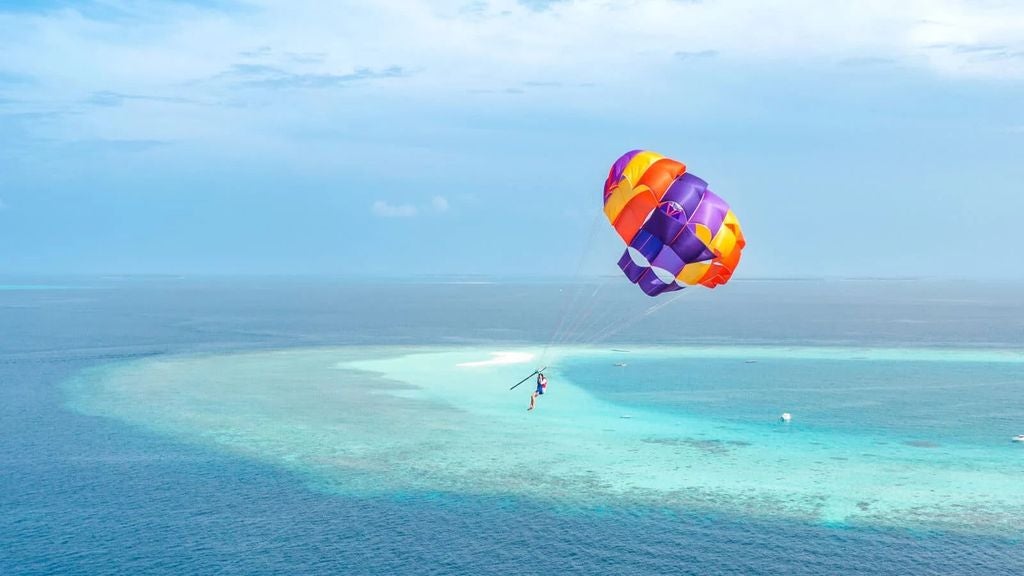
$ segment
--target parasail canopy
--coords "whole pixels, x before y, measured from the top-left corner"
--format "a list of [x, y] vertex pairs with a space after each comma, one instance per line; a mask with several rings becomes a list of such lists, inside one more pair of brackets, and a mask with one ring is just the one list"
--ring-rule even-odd
[[688, 172], [684, 164], [650, 151], [633, 150], [620, 157], [612, 166], [604, 188], [604, 213], [627, 247], [619, 261], [619, 266], [628, 278], [650, 296], [698, 285], [713, 288], [729, 281], [739, 262], [745, 242], [739, 222], [727, 203], [709, 189], [705, 181]]

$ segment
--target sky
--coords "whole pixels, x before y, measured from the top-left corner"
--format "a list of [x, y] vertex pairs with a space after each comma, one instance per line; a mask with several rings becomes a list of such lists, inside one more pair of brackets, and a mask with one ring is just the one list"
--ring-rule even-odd
[[749, 241], [735, 278], [848, 277], [1024, 278], [1024, 242], [1017, 219], [1024, 208], [1024, 2], [937, 0], [821, 2], [814, 0], [379, 1], [346, 3], [287, 0], [161, 2], [154, 0], [0, 2], [0, 274], [282, 274], [401, 277], [440, 274], [539, 276], [613, 271], [623, 246], [601, 213], [601, 190], [610, 165], [628, 149], [650, 149], [683, 162], [731, 204]]

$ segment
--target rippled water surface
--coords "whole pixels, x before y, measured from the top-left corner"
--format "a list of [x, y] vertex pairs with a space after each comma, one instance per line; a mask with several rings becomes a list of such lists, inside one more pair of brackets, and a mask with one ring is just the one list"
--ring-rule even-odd
[[[559, 284], [384, 284], [256, 279], [3, 279], [0, 295], [0, 438], [0, 573], [225, 573], [476, 574], [853, 573], [1014, 574], [1024, 572], [1023, 447], [1008, 441], [1024, 424], [1024, 315], [1015, 286], [848, 282], [751, 282], [681, 300], [591, 346], [579, 346], [608, 318], [562, 315], [569, 287]], [[529, 384], [507, 391], [533, 365], [458, 366], [502, 350], [545, 356], [552, 384], [534, 413], [525, 412]], [[600, 304], [619, 302], [624, 315], [643, 316], [650, 303], [604, 287]], [[788, 426], [776, 421], [782, 410], [795, 416]], [[545, 352], [560, 319], [564, 328]]]

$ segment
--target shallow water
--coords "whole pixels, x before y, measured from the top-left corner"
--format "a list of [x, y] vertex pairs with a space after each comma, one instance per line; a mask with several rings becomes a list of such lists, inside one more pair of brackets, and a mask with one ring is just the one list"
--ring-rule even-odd
[[[534, 413], [525, 412], [529, 387], [506, 391], [533, 366], [453, 367], [500, 349], [539, 353], [550, 338], [564, 302], [560, 284], [390, 284], [260, 279], [1, 279], [3, 285], [90, 287], [86, 290], [5, 290], [0, 301], [0, 574], [190, 573], [503, 574], [724, 574], [729, 573], [1024, 574], [1019, 498], [1004, 482], [1019, 473], [1024, 451], [1007, 441], [1021, 421], [1019, 353], [1024, 347], [1021, 287], [995, 284], [739, 282], [730, 290], [701, 294], [618, 333], [600, 355], [564, 345], [549, 352], [551, 386]], [[606, 288], [603, 294], [627, 314], [650, 305]], [[795, 416], [787, 427], [775, 420], [784, 409]]]
[[[816, 373], [822, 361], [830, 362], [832, 378], [855, 377], [860, 364], [883, 364], [892, 370], [926, 366], [934, 372], [970, 365], [974, 377], [992, 381], [988, 372], [1024, 367], [1024, 356], [1008, 351], [977, 351], [721, 348], [631, 350], [635, 370], [620, 370], [614, 379], [615, 401], [592, 394], [574, 381], [601, 382], [594, 366], [609, 367], [623, 353], [562, 348], [550, 351], [552, 385], [532, 414], [523, 410], [530, 383], [511, 394], [504, 385], [529, 372], [531, 364], [464, 366], [489, 356], [486, 348], [432, 349], [397, 355], [393, 349], [325, 349], [143, 360], [93, 373], [72, 387], [72, 405], [91, 414], [110, 416], [172, 435], [213, 445], [293, 469], [344, 493], [430, 491], [493, 496], [504, 495], [591, 506], [648, 505], [726, 511], [730, 513], [831, 524], [858, 524], [962, 530], [1020, 536], [1024, 507], [1024, 456], [1007, 434], [963, 442], [953, 430], [965, 430], [964, 422], [951, 422], [939, 439], [929, 433], [930, 423], [893, 427], [869, 410], [858, 411], [864, 421], [882, 423], [852, 430], [828, 416], [836, 402], [804, 402], [822, 405], [820, 411], [797, 411], [797, 422], [780, 425], [767, 411], [772, 407], [747, 394], [747, 409], [725, 420], [711, 410], [687, 412], [681, 399], [671, 405], [646, 392], [643, 384], [659, 377], [642, 369], [650, 362], [680, 366], [713, 358], [733, 361], [733, 371], [714, 363], [704, 376], [714, 379], [751, 366], [742, 359], [786, 360], [790, 374]], [[714, 405], [737, 394], [733, 386], [707, 384], [703, 402]], [[931, 390], [899, 386], [908, 403], [931, 396]], [[834, 395], [872, 399], [872, 388], [844, 391], [842, 381]], [[760, 405], [766, 413], [744, 418]]]

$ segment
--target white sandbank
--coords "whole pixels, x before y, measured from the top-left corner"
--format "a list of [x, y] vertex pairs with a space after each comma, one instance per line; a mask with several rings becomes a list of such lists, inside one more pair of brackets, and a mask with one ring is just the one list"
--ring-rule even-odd
[[529, 363], [536, 356], [532, 353], [513, 351], [498, 351], [491, 353], [492, 358], [488, 360], [461, 362], [456, 364], [457, 367], [480, 367], [504, 365]]

